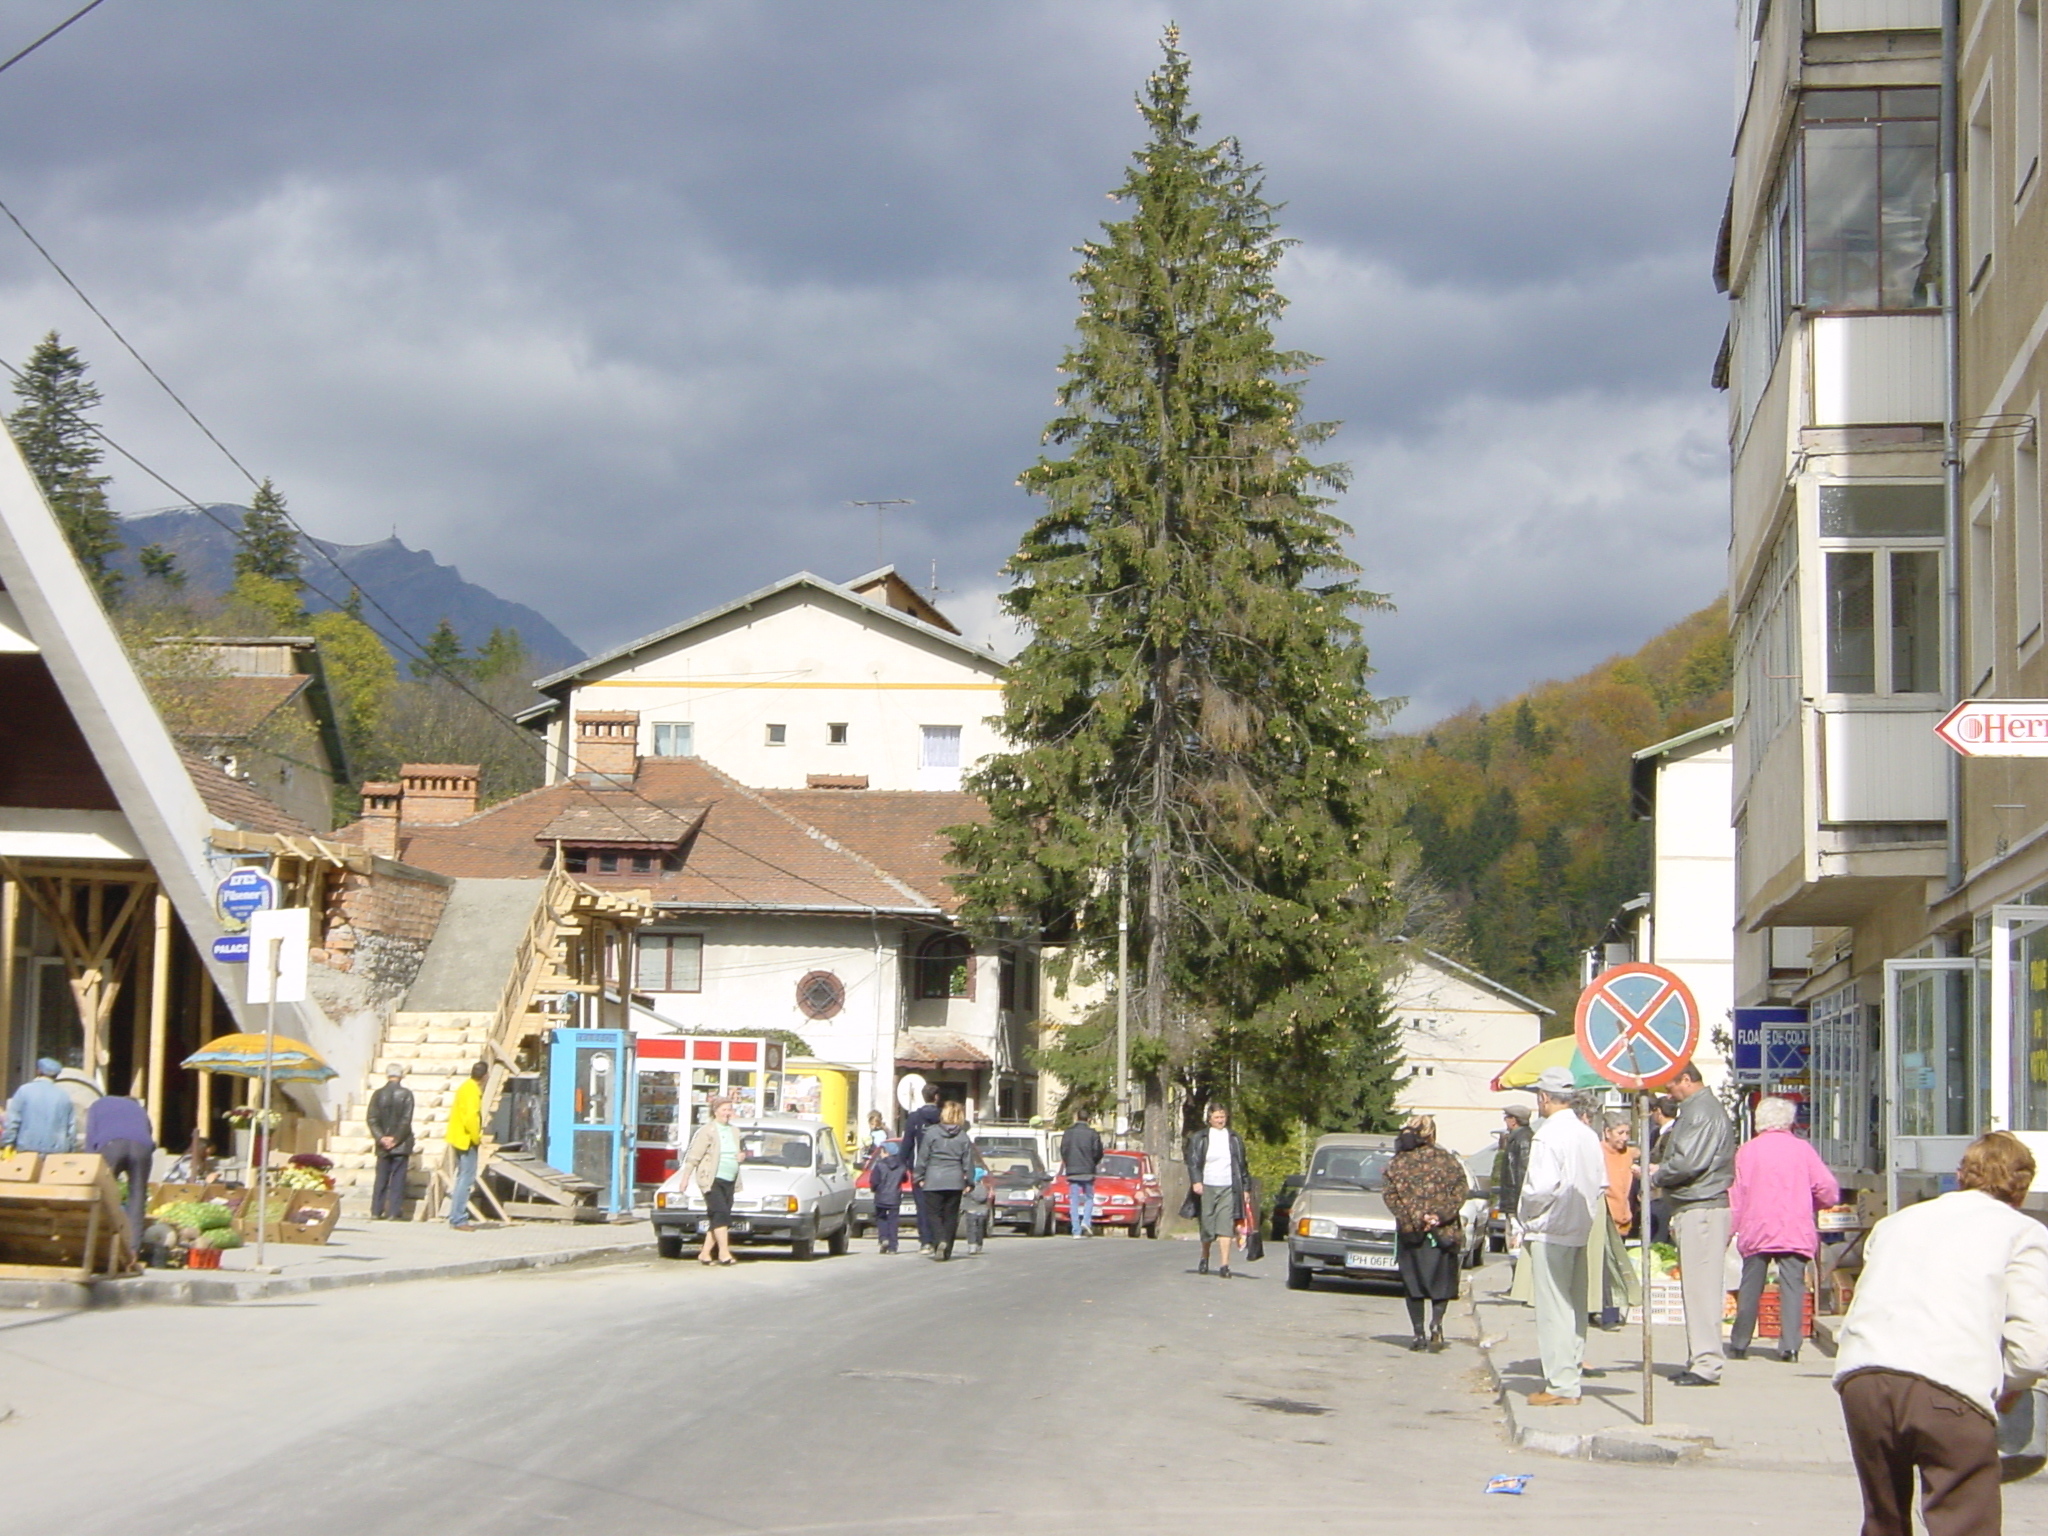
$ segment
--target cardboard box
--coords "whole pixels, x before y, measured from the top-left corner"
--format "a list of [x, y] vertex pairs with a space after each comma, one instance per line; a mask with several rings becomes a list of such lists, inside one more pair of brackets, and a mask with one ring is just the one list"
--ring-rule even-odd
[[282, 1241], [303, 1244], [325, 1244], [328, 1240], [340, 1214], [341, 1196], [334, 1191], [293, 1191], [294, 1198], [282, 1222]]
[[59, 1185], [85, 1185], [95, 1183], [106, 1168], [105, 1159], [99, 1153], [65, 1153], [46, 1155], [38, 1182]]
[[17, 1152], [11, 1156], [0, 1156], [0, 1182], [34, 1182], [38, 1180], [43, 1159], [43, 1154]]

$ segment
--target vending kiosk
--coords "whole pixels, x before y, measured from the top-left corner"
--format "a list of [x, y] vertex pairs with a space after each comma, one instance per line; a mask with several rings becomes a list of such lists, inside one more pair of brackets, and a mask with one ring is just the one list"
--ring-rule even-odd
[[631, 1031], [562, 1028], [550, 1034], [546, 1161], [599, 1187], [598, 1206], [611, 1215], [629, 1214], [634, 1205], [633, 1164], [635, 1085], [635, 1038]]
[[729, 1096], [735, 1100], [735, 1119], [743, 1121], [783, 1111], [783, 1047], [760, 1037], [714, 1036], [641, 1036], [637, 1040], [636, 1182], [644, 1186], [658, 1185], [674, 1172], [696, 1126], [708, 1119], [711, 1099]]

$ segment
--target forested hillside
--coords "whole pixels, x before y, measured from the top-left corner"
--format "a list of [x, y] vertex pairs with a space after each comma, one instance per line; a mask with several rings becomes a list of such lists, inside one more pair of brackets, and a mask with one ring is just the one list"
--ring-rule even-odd
[[1489, 712], [1473, 707], [1419, 735], [1390, 742], [1391, 769], [1404, 793], [1406, 821], [1419, 847], [1425, 881], [1442, 893], [1441, 941], [1483, 972], [1558, 1009], [1553, 1028], [1568, 1028], [1578, 987], [1578, 953], [1597, 938], [1621, 903], [1647, 888], [1649, 830], [1630, 813], [1629, 772], [1633, 752], [1729, 715], [1731, 650], [1724, 604], [1718, 601], [1657, 636], [1634, 655], [1611, 660], [1573, 680], [1545, 683]]

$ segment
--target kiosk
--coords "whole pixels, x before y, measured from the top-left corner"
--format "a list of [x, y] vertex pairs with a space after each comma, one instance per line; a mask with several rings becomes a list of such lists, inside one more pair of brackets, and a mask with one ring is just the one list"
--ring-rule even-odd
[[610, 1215], [629, 1214], [634, 1205], [633, 1164], [635, 1085], [635, 1038], [630, 1030], [560, 1029], [550, 1034], [546, 1161], [599, 1187], [598, 1205]]

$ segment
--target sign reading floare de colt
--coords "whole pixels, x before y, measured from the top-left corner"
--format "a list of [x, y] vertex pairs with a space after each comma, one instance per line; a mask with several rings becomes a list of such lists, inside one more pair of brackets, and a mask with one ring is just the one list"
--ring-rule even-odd
[[1699, 1039], [1698, 1005], [1684, 981], [1673, 972], [1652, 964], [1630, 963], [1603, 971], [1583, 990], [1576, 1009], [1576, 1038], [1581, 1053], [1594, 1072], [1617, 1086], [1631, 1091], [1658, 1087], [1670, 1081], [1691, 1057]]
[[2048, 757], [2048, 700], [1992, 700], [1970, 699], [1957, 704], [1935, 728], [1937, 734], [1961, 755], [1980, 757]]

